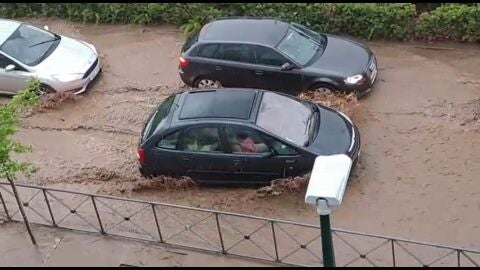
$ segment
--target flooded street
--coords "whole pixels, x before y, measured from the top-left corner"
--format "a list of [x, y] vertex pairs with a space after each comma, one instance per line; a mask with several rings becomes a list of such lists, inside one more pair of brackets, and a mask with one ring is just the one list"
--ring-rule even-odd
[[[333, 226], [356, 231], [387, 235], [416, 240], [480, 249], [480, 67], [480, 47], [437, 50], [419, 48], [412, 44], [373, 42], [369, 44], [377, 56], [379, 67], [379, 78], [374, 90], [361, 101], [353, 118], [360, 129], [363, 149], [360, 161], [351, 178], [341, 207], [333, 213]], [[38, 169], [36, 175], [21, 182], [88, 192], [92, 192], [236, 212], [318, 224], [316, 210], [303, 203], [304, 193], [286, 194], [271, 198], [259, 198], [253, 188], [196, 187], [174, 190], [162, 188], [141, 178], [137, 168], [136, 149], [141, 129], [147, 116], [156, 105], [168, 95], [181, 90], [182, 85], [177, 70], [179, 52], [184, 40], [184, 34], [172, 26], [86, 25], [54, 20], [29, 20], [40, 26], [48, 24], [51, 30], [69, 36], [83, 39], [97, 46], [104, 65], [102, 77], [87, 93], [29, 116], [17, 136], [20, 142], [32, 146], [33, 152], [19, 157], [33, 163]]]

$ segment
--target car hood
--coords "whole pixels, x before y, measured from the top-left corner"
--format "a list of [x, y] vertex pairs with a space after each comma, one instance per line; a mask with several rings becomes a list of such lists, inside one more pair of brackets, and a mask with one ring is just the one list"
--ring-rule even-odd
[[314, 141], [306, 148], [318, 155], [348, 154], [350, 151], [354, 140], [353, 133], [353, 124], [339, 113], [331, 109], [317, 105], [320, 112], [320, 124], [318, 128], [318, 132]]
[[340, 76], [345, 77], [350, 76], [364, 72], [367, 67], [372, 54], [368, 47], [357, 41], [334, 35], [327, 35], [327, 45], [322, 55], [316, 59], [306, 69], [314, 72], [317, 71], [333, 73]]
[[93, 63], [97, 57], [95, 50], [85, 43], [74, 39], [62, 36], [60, 42], [57, 47], [48, 57], [34, 68], [40, 73], [59, 74], [85, 73]]

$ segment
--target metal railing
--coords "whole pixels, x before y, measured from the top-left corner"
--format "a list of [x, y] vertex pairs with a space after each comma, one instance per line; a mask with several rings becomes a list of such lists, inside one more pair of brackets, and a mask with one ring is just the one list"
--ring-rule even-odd
[[[310, 266], [322, 266], [322, 252], [320, 242], [320, 226], [247, 215], [162, 203], [151, 202], [27, 185], [16, 184], [27, 214], [32, 223], [55, 227], [102, 234], [175, 246], [280, 263], [287, 265]], [[396, 238], [337, 229], [333, 229], [336, 266], [480, 266], [480, 251], [412, 241]], [[0, 216], [13, 221], [22, 221], [9, 183], [0, 183]]]

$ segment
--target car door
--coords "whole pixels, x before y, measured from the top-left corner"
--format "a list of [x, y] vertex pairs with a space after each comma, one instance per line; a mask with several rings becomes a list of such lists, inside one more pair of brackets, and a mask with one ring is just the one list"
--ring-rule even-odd
[[[234, 177], [236, 182], [252, 183], [267, 182], [276, 179], [292, 176], [296, 173], [296, 165], [298, 160], [302, 158], [298, 151], [286, 145], [278, 142], [274, 143], [273, 139], [252, 128], [238, 125], [227, 125], [224, 129], [226, 140], [232, 155], [235, 159], [231, 166], [235, 168]], [[249, 150], [248, 142], [254, 145], [255, 151]]]
[[153, 149], [153, 161], [154, 165], [152, 166], [154, 171], [159, 174], [166, 175], [183, 176], [187, 174], [186, 168], [186, 164], [184, 164], [184, 153], [178, 148], [180, 138], [183, 130], [178, 130], [164, 135], [157, 141], [155, 146]]
[[207, 44], [200, 44], [192, 53], [192, 59], [187, 72], [193, 71], [193, 76], [196, 78], [204, 77], [215, 81], [220, 81], [224, 86], [225, 84], [224, 79], [226, 75], [224, 70], [226, 63], [220, 58], [222, 57], [220, 44], [216, 43], [209, 43]]
[[[0, 53], [0, 91], [5, 93], [14, 94], [19, 91], [25, 89], [28, 85], [28, 81], [33, 75], [18, 64], [9, 58], [4, 55]], [[7, 72], [6, 67], [10, 65], [14, 65], [16, 67], [12, 70], [8, 71]]]
[[188, 128], [182, 133], [179, 143], [179, 150], [182, 152], [180, 157], [182, 166], [186, 172], [186, 175], [191, 177], [199, 182], [222, 182], [231, 181], [233, 174], [229, 160], [225, 158], [224, 146], [220, 136], [219, 127], [215, 125], [201, 125]]
[[286, 63], [294, 64], [292, 62], [273, 49], [264, 46], [256, 45], [254, 48], [256, 63], [254, 67], [255, 81], [255, 87], [258, 88], [282, 92], [293, 93], [300, 90], [302, 82], [302, 75], [299, 69], [294, 69], [282, 71], [280, 67]]
[[221, 78], [221, 82], [226, 86], [231, 87], [239, 87], [248, 88], [255, 87], [255, 83], [256, 77], [252, 66], [255, 62], [253, 47], [247, 44], [224, 43], [220, 46], [221, 52], [221, 59], [223, 60], [222, 69], [222, 73], [224, 77]]

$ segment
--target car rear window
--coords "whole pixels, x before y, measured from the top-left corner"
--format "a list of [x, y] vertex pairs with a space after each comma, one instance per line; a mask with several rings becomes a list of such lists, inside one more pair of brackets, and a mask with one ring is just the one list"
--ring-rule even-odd
[[156, 130], [164, 125], [173, 103], [175, 98], [175, 96], [169, 96], [164, 102], [160, 104], [158, 108], [150, 117], [144, 129], [144, 133], [143, 134], [142, 139], [145, 140], [151, 136], [154, 132]]
[[188, 37], [182, 49], [182, 53], [188, 51], [198, 40], [199, 35], [200, 31], [196, 31], [192, 36]]

